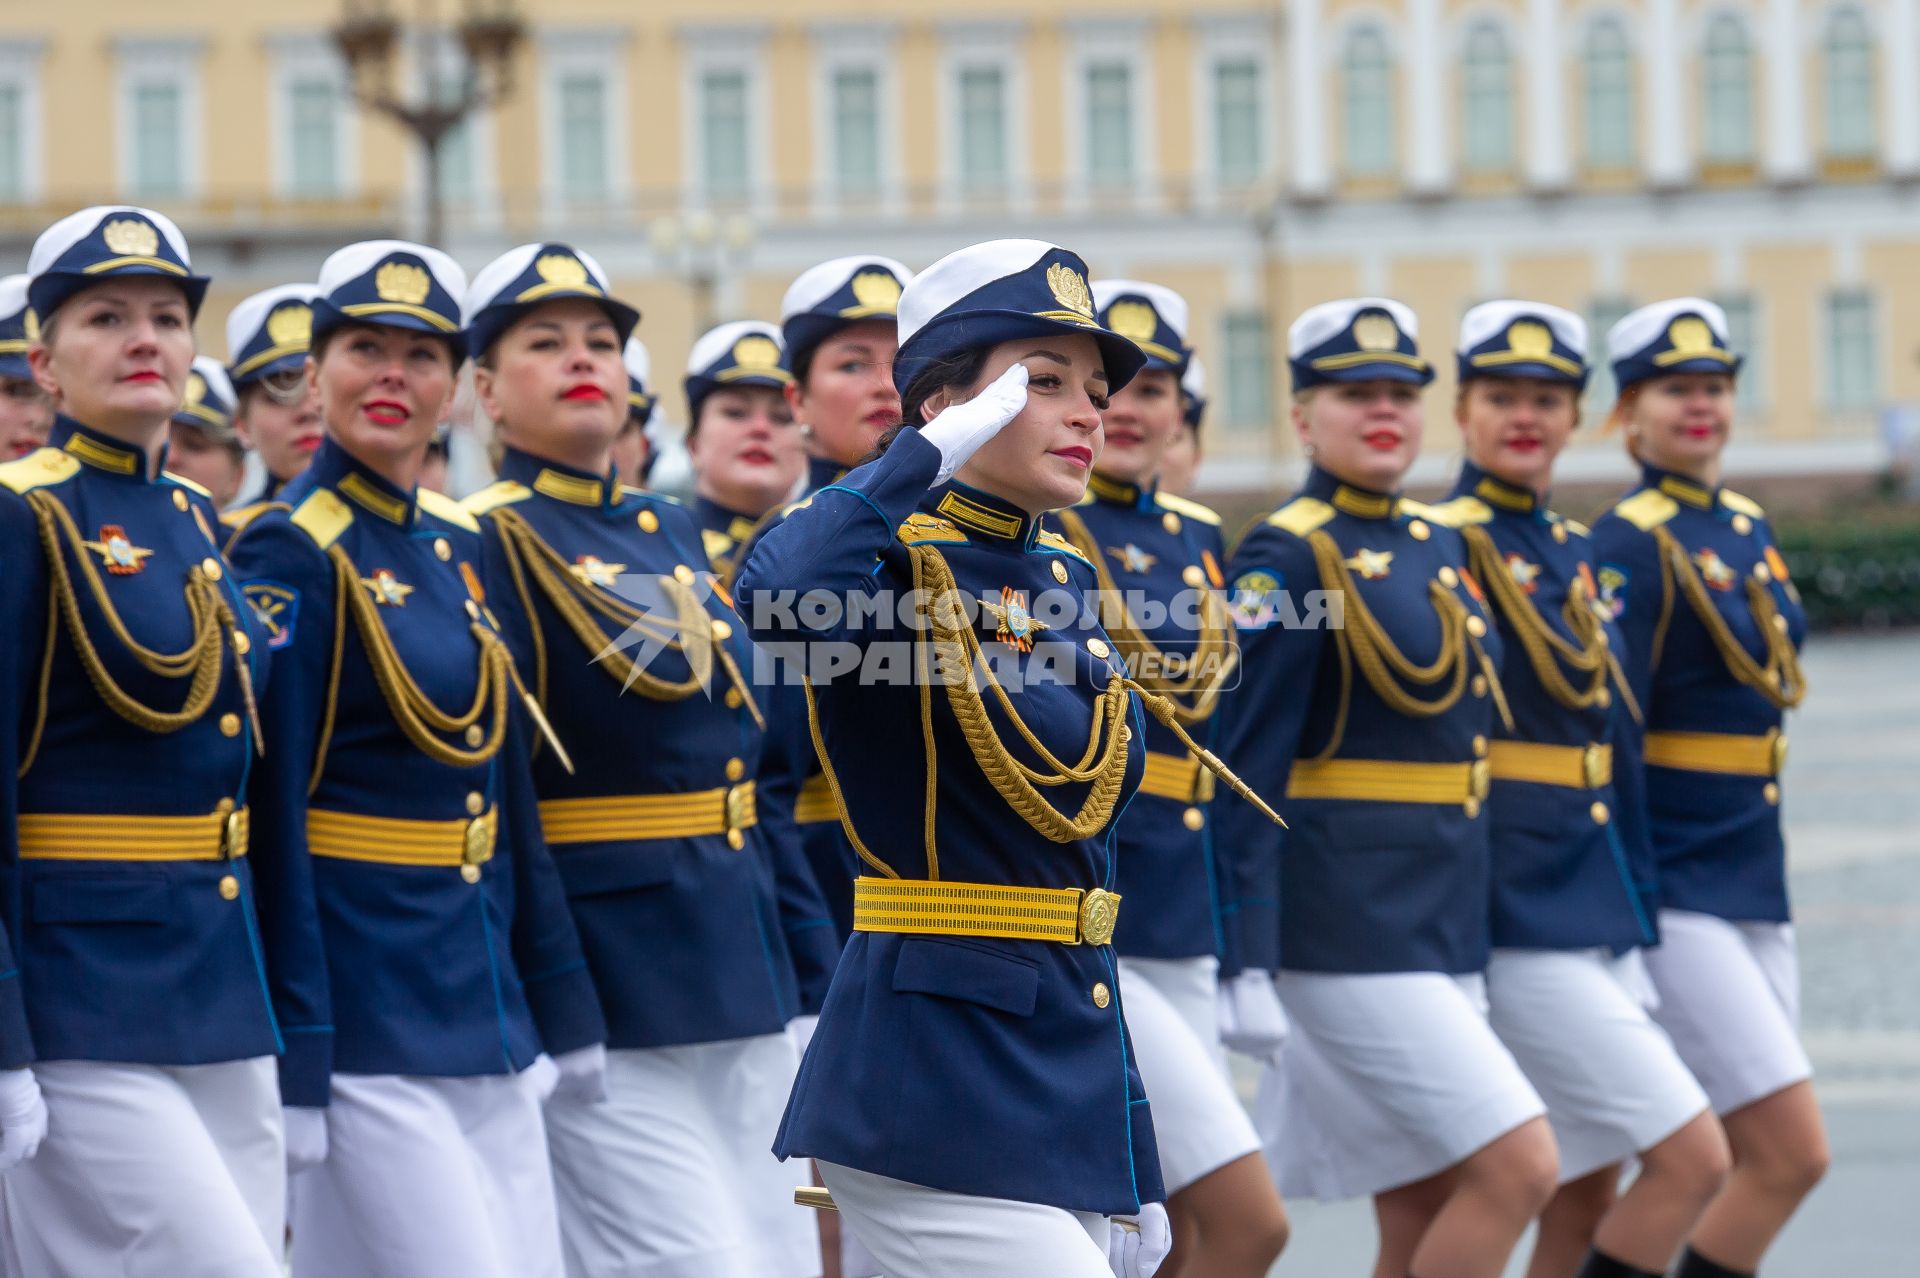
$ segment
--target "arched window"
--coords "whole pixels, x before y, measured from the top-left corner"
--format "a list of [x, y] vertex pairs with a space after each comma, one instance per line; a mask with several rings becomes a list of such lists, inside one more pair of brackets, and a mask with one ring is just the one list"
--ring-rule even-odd
[[1823, 45], [1825, 151], [1830, 157], [1854, 159], [1872, 156], [1875, 150], [1876, 116], [1875, 63], [1871, 32], [1863, 15], [1856, 8], [1837, 9], [1828, 20]]
[[1624, 22], [1611, 16], [1596, 20], [1588, 28], [1582, 55], [1584, 156], [1588, 167], [1599, 169], [1631, 167], [1635, 153], [1634, 76], [1631, 51]]
[[1512, 96], [1512, 62], [1506, 38], [1500, 27], [1491, 22], [1479, 22], [1469, 30], [1463, 55], [1462, 82], [1463, 99], [1464, 167], [1470, 173], [1504, 172], [1512, 167], [1514, 155]]
[[1395, 158], [1395, 80], [1392, 62], [1384, 35], [1373, 24], [1355, 27], [1346, 38], [1342, 69], [1344, 167], [1351, 176], [1376, 176], [1391, 173]]
[[1743, 19], [1729, 13], [1714, 16], [1706, 34], [1703, 75], [1704, 99], [1702, 148], [1708, 163], [1744, 163], [1752, 160], [1754, 151], [1753, 124], [1753, 60], [1750, 40]]

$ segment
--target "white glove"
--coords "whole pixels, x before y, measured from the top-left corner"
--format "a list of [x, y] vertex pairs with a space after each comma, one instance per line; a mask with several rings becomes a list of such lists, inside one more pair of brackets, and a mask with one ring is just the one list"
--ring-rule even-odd
[[532, 1092], [537, 1103], [544, 1105], [554, 1094], [560, 1080], [560, 1070], [552, 1057], [543, 1052], [518, 1076], [522, 1083]]
[[786, 1032], [796, 1051], [798, 1057], [803, 1059], [817, 1028], [819, 1017], [815, 1015], [799, 1015], [786, 1024]]
[[1170, 1225], [1164, 1205], [1155, 1202], [1142, 1204], [1138, 1217], [1115, 1217], [1110, 1220], [1108, 1263], [1115, 1278], [1151, 1278], [1170, 1253], [1172, 1240]]
[[37, 1081], [30, 1068], [0, 1071], [0, 1173], [34, 1157], [48, 1131], [48, 1112]]
[[1012, 420], [1024, 408], [1027, 398], [1028, 369], [1017, 362], [971, 400], [946, 407], [921, 429], [922, 436], [941, 450], [942, 462], [933, 487], [949, 481], [972, 455]]
[[290, 1175], [308, 1170], [324, 1162], [328, 1155], [329, 1143], [326, 1109], [318, 1107], [290, 1106], [283, 1109], [287, 1169]]
[[1288, 1023], [1269, 972], [1248, 969], [1219, 984], [1217, 996], [1218, 1025], [1222, 1041], [1229, 1049], [1262, 1060], [1270, 1060], [1277, 1056], [1288, 1032]]
[[554, 1098], [586, 1103], [604, 1102], [607, 1098], [607, 1050], [602, 1042], [563, 1053], [551, 1061], [559, 1074], [552, 1093]]

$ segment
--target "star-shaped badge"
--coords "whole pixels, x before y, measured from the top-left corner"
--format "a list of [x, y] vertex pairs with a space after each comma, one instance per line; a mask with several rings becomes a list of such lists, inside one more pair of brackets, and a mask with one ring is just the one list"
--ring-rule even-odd
[[1123, 547], [1119, 548], [1107, 547], [1106, 553], [1116, 558], [1124, 571], [1134, 574], [1143, 574], [1149, 571], [1158, 558], [1130, 542]]
[[362, 586], [369, 590], [377, 604], [397, 607], [404, 606], [407, 598], [416, 588], [399, 581], [391, 569], [376, 569], [371, 577], [361, 579]]
[[996, 639], [1022, 653], [1031, 651], [1034, 635], [1048, 627], [1030, 614], [1027, 609], [1027, 593], [1003, 586], [999, 605], [983, 598], [981, 602], [983, 609], [997, 622]]
[[1712, 588], [1721, 591], [1730, 590], [1737, 579], [1738, 574], [1711, 547], [1695, 553], [1694, 560], [1705, 583]]
[[1527, 561], [1520, 554], [1511, 552], [1506, 557], [1506, 562], [1513, 580], [1528, 594], [1534, 593], [1541, 568], [1539, 564]]
[[591, 555], [577, 556], [575, 564], [571, 566], [571, 571], [584, 584], [611, 589], [616, 584], [618, 577], [626, 571], [627, 565], [623, 563], [609, 563]]
[[110, 575], [135, 575], [144, 568], [146, 559], [153, 554], [152, 550], [135, 546], [121, 526], [112, 524], [101, 525], [97, 541], [82, 542], [89, 549], [100, 555]]
[[1362, 548], [1345, 561], [1347, 567], [1357, 572], [1363, 579], [1370, 580], [1382, 579], [1389, 574], [1390, 565], [1394, 556], [1392, 551], [1376, 551]]

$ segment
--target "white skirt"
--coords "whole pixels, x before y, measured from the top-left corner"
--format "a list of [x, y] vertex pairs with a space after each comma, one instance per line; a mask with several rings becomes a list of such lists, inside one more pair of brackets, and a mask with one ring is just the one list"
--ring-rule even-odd
[[1109, 1224], [1107, 1217], [1025, 1202], [964, 1195], [925, 1187], [825, 1162], [817, 1162], [821, 1178], [834, 1197], [845, 1226], [851, 1226], [874, 1256], [886, 1278], [1113, 1278], [1107, 1259]]
[[799, 1062], [785, 1033], [722, 1042], [608, 1053], [608, 1100], [598, 1103], [554, 1100], [545, 1112], [569, 1278], [814, 1278], [821, 1273], [820, 1245], [814, 1213], [793, 1203], [794, 1188], [805, 1181], [804, 1162], [782, 1165], [771, 1150]]
[[1491, 1025], [1543, 1099], [1559, 1146], [1562, 1182], [1575, 1180], [1655, 1146], [1708, 1108], [1708, 1098], [1682, 1062], [1669, 1038], [1651, 1019], [1630, 985], [1639, 966], [1637, 952], [1616, 960], [1603, 950], [1570, 951], [1495, 949], [1486, 972]]
[[1222, 1167], [1261, 1148], [1251, 1121], [1231, 1087], [1225, 1051], [1218, 1034], [1217, 991], [1218, 961], [1211, 957], [1165, 960], [1122, 957], [1119, 962], [1122, 1005], [1146, 1093], [1152, 1104], [1154, 1128], [1165, 1187], [1170, 1196]]
[[1376, 1194], [1438, 1174], [1545, 1111], [1541, 1100], [1487, 1023], [1484, 981], [1478, 974], [1457, 977], [1436, 973], [1335, 974], [1281, 971], [1276, 987], [1292, 1025], [1278, 1063], [1263, 1070], [1255, 1121], [1283, 1196], [1331, 1201]]
[[326, 1161], [293, 1177], [293, 1271], [297, 1278], [561, 1278], [560, 1243], [540, 1105], [553, 1072], [548, 1064], [513, 1075], [434, 1077], [335, 1074], [327, 1114], [329, 1146]]
[[1705, 1090], [1717, 1114], [1725, 1115], [1812, 1076], [1812, 1067], [1798, 1036], [1799, 984], [1795, 936], [1791, 924], [1730, 921], [1702, 913], [1662, 909], [1659, 918], [1662, 943], [1647, 953], [1646, 963], [1660, 998], [1653, 1017], [1670, 1036], [1683, 1060]]
[[275, 1060], [262, 1057], [200, 1066], [171, 1067], [83, 1061], [42, 1062], [33, 1066], [49, 1110], [48, 1135], [35, 1157], [0, 1176], [0, 1196], [12, 1249], [6, 1264], [15, 1275], [164, 1275], [168, 1278], [279, 1278], [284, 1238], [285, 1154]]

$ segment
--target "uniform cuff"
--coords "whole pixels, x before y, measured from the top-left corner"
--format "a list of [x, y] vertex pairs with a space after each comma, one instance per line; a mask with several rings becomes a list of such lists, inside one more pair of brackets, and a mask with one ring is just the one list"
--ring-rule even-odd
[[1254, 901], [1233, 903], [1227, 907], [1222, 916], [1226, 942], [1220, 972], [1224, 979], [1248, 970], [1279, 971], [1279, 934], [1280, 922], [1278, 904], [1273, 902]]
[[334, 1032], [330, 1026], [304, 1027], [282, 1026], [285, 1049], [279, 1061], [279, 1076], [282, 1105], [296, 1107], [325, 1107], [329, 1101], [334, 1042]]

